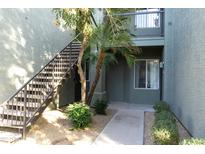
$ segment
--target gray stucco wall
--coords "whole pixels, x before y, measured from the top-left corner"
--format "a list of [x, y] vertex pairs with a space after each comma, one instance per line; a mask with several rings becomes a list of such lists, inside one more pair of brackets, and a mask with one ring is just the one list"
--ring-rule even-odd
[[74, 32], [58, 28], [53, 23], [55, 16], [50, 9], [0, 9], [0, 52], [1, 56], [0, 65], [0, 103], [6, 99], [14, 93], [24, 83], [37, 72], [58, 52], [66, 46], [73, 37], [70, 35]]
[[205, 9], [165, 9], [165, 44], [164, 57], [165, 61], [164, 76], [164, 99], [170, 104], [172, 109], [177, 116], [194, 137], [205, 137], [205, 117], [204, 119], [205, 111], [205, 89], [204, 91], [205, 83], [205, 33], [204, 29], [205, 25]]
[[59, 98], [56, 103], [59, 104], [59, 107], [64, 106], [72, 102], [74, 102], [75, 98], [75, 84], [72, 78], [70, 78], [66, 79], [63, 83], [63, 84], [59, 93]]
[[[133, 103], [140, 104], [154, 104], [155, 102], [160, 100], [160, 90], [142, 89], [134, 89], [134, 68], [132, 67], [128, 67], [124, 59], [120, 58], [119, 58], [117, 64], [111, 65], [108, 69], [107, 67], [106, 80], [106, 84], [107, 96], [109, 101], [112, 102], [112, 101]], [[162, 49], [162, 47], [142, 47], [142, 53], [138, 55], [138, 58], [145, 59], [150, 59], [152, 58], [161, 59]]]

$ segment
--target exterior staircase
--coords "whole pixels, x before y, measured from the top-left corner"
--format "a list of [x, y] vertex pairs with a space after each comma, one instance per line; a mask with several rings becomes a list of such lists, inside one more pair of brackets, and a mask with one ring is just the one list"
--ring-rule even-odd
[[[6, 140], [10, 142], [15, 139], [15, 134], [17, 134], [24, 138], [26, 137], [26, 130], [29, 125], [34, 121], [35, 117], [43, 111], [43, 107], [47, 106], [47, 104], [52, 97], [53, 93], [55, 92], [57, 88], [62, 82], [62, 81], [71, 70], [73, 66], [77, 61], [81, 45], [81, 44], [76, 38], [72, 41], [61, 51], [46, 65], [34, 76], [26, 83], [10, 98], [2, 104], [0, 106], [0, 128], [4, 130], [0, 132], [0, 140]], [[13, 130], [18, 130], [18, 133], [16, 133], [12, 136], [12, 134], [8, 134], [8, 129]], [[8, 138], [3, 135], [7, 135], [13, 137]], [[1, 138], [2, 133], [3, 137]]]

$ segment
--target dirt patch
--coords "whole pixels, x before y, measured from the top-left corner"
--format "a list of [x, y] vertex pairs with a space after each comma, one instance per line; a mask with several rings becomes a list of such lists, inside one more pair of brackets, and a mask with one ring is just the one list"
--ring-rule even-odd
[[151, 133], [151, 129], [154, 123], [154, 112], [145, 112], [144, 115], [144, 145], [152, 145], [154, 144], [153, 139]]
[[181, 124], [177, 119], [177, 123], [179, 134], [179, 138], [180, 142], [185, 139], [191, 138], [191, 137], [187, 131]]
[[[153, 138], [151, 134], [151, 130], [154, 123], [154, 112], [145, 112], [144, 117], [144, 145], [154, 145]], [[178, 128], [180, 141], [184, 140], [182, 139], [190, 138], [190, 136], [188, 132], [186, 130], [177, 119], [177, 124]]]
[[92, 123], [89, 127], [84, 129], [84, 130], [81, 129], [77, 130], [73, 129], [72, 125], [63, 112], [58, 110], [46, 111], [45, 111], [28, 132], [26, 141], [22, 141], [22, 140], [16, 143], [25, 143], [25, 142], [29, 143], [49, 145], [54, 145], [58, 144], [65, 145], [89, 144], [93, 144], [92, 143], [96, 138], [105, 126], [110, 120], [116, 112], [116, 110], [107, 109], [107, 115], [94, 115], [92, 119]]

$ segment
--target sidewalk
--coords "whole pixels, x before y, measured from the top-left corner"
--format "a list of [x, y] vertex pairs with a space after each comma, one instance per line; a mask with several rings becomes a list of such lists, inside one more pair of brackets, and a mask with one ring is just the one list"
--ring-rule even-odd
[[113, 109], [117, 109], [118, 111], [108, 124], [106, 126], [99, 136], [96, 139], [93, 144], [94, 145], [110, 144], [119, 145], [141, 145], [143, 144], [144, 124], [144, 111], [148, 111], [152, 110], [151, 106], [121, 103], [113, 103], [108, 107]]

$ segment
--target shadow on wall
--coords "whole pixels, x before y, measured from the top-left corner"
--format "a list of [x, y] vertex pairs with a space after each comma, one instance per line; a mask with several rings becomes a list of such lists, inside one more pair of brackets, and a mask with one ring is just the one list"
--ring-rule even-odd
[[65, 32], [65, 28], [60, 30], [53, 24], [55, 17], [51, 9], [0, 9], [0, 31], [1, 29], [0, 38], [0, 52], [1, 56], [0, 65], [0, 103], [6, 99], [18, 89], [30, 78], [40, 70], [54, 55], [65, 47], [73, 37], [73, 32], [70, 30]]

